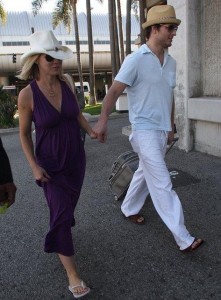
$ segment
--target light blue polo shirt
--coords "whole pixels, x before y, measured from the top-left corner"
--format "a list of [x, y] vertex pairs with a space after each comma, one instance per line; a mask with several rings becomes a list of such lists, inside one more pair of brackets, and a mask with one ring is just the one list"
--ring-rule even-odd
[[167, 50], [165, 50], [164, 57], [164, 63], [162, 67], [156, 55], [150, 50], [146, 44], [144, 44], [136, 51], [126, 57], [115, 79], [115, 80], [128, 85], [127, 90], [129, 117], [133, 130], [141, 130], [146, 129], [171, 131], [171, 114], [173, 98], [173, 90], [176, 84], [176, 61], [169, 55]]

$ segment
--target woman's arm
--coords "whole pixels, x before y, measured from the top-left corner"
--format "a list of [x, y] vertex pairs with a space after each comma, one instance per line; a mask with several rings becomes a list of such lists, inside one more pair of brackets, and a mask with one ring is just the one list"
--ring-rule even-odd
[[26, 157], [33, 172], [35, 179], [40, 181], [47, 182], [50, 177], [43, 168], [42, 168], [37, 164], [34, 152], [34, 147], [32, 137], [32, 127], [31, 129], [32, 123], [33, 101], [33, 97], [30, 85], [29, 85], [25, 88], [19, 93], [18, 100], [19, 123], [20, 135], [21, 144]]
[[96, 138], [96, 134], [93, 131], [85, 117], [83, 115], [81, 111], [80, 106], [77, 100], [77, 95], [75, 93], [75, 86], [72, 77], [71, 78], [69, 74], [64, 74], [65, 80], [67, 84], [71, 90], [74, 95], [78, 106], [80, 111], [78, 116], [78, 120], [79, 124], [84, 131], [92, 138], [94, 139]]
[[84, 116], [80, 110], [80, 112], [78, 116], [78, 120], [79, 124], [84, 131], [86, 131], [89, 136], [93, 139], [97, 138], [96, 137], [96, 135], [90, 126], [88, 122]]

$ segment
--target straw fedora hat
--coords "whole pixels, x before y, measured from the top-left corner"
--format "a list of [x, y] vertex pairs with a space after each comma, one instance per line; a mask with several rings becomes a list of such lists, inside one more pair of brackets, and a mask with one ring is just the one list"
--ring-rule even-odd
[[21, 56], [21, 63], [24, 64], [28, 57], [38, 54], [47, 54], [56, 59], [62, 60], [71, 58], [73, 55], [73, 53], [70, 48], [69, 48], [65, 46], [61, 46], [59, 42], [54, 35], [52, 31], [39, 31], [34, 33], [29, 37], [30, 45], [30, 50], [25, 53]]
[[146, 22], [142, 24], [142, 28], [144, 29], [147, 27], [157, 24], [173, 24], [180, 25], [181, 21], [182, 20], [177, 19], [175, 13], [174, 7], [170, 5], [158, 5], [153, 7], [148, 11], [147, 18]]

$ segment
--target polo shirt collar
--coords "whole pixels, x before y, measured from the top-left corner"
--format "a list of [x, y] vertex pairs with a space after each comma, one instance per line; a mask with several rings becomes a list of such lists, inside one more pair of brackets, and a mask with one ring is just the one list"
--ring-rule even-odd
[[[143, 44], [140, 48], [141, 53], [144, 54], [149, 53], [153, 53], [147, 45], [148, 44]], [[170, 54], [168, 54], [168, 49], [164, 49], [164, 57], [166, 57]]]

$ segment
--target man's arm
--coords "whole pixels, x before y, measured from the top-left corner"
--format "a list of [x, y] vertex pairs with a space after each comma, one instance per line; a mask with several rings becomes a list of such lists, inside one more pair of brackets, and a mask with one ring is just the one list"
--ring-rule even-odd
[[174, 136], [174, 120], [175, 108], [175, 104], [174, 97], [173, 95], [173, 100], [171, 114], [171, 126], [172, 130], [169, 132], [168, 137], [168, 144], [171, 144], [172, 140], [173, 142]]
[[113, 109], [116, 102], [118, 98], [123, 92], [127, 86], [126, 84], [120, 82], [115, 80], [108, 91], [103, 101], [101, 113], [97, 123], [95, 125], [93, 129], [93, 130], [97, 135], [98, 140], [101, 142], [105, 142], [107, 134], [107, 126], [108, 118]]

